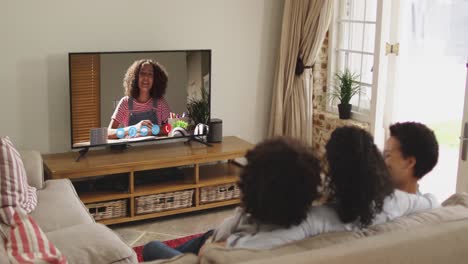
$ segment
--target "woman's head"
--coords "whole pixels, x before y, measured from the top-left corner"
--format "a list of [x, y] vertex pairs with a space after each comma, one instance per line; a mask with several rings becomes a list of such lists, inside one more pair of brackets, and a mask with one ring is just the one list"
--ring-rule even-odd
[[330, 193], [330, 200], [335, 206], [341, 221], [345, 223], [359, 221], [361, 226], [366, 226], [370, 224], [377, 213], [381, 212], [384, 199], [393, 192], [394, 188], [389, 174], [383, 158], [377, 147], [373, 142], [372, 136], [364, 130], [356, 127], [347, 126], [338, 128], [333, 132], [330, 139], [326, 145], [326, 156], [329, 169], [328, 181], [328, 186]]
[[310, 149], [304, 146], [299, 142], [295, 140], [287, 138], [274, 138], [260, 143], [247, 153], [246, 158], [248, 163], [243, 170], [240, 176], [239, 186], [242, 194], [242, 204], [246, 212], [251, 214], [252, 218], [261, 223], [278, 225], [286, 227], [300, 223], [306, 216], [308, 208], [311, 206], [313, 200], [318, 198], [318, 187], [321, 183], [320, 172], [320, 164], [313, 154]]
[[125, 92], [125, 95], [130, 96], [137, 99], [140, 95], [140, 93], [144, 93], [149, 92], [150, 97], [157, 98], [161, 98], [165, 93], [167, 85], [168, 80], [168, 76], [166, 71], [164, 67], [157, 62], [149, 59], [142, 59], [134, 62], [128, 69], [125, 75], [123, 83]]

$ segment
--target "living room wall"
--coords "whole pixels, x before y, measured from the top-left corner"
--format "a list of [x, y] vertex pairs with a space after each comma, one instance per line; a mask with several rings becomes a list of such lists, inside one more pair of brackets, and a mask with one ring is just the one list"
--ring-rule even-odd
[[171, 1], [159, 0], [125, 1], [121, 0], [82, 1], [63, 1], [46, 0], [42, 1], [4, 1], [0, 10], [0, 73], [2, 101], [0, 105], [0, 135], [8, 135], [20, 149], [35, 149], [45, 153], [62, 152], [70, 149], [70, 129], [68, 79], [68, 52], [189, 49], [212, 49], [212, 116], [223, 119], [224, 134], [238, 136], [254, 143], [266, 137], [270, 106], [272, 86], [280, 35], [283, 4], [283, 0], [175, 0]]

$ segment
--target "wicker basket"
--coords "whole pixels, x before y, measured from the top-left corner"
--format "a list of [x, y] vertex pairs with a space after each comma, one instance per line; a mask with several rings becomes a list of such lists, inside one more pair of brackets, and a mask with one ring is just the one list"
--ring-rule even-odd
[[153, 195], [144, 196], [136, 197], [135, 200], [136, 214], [143, 214], [177, 209], [191, 207], [193, 202], [193, 196], [194, 190], [183, 190], [185, 191], [172, 192]]
[[123, 217], [127, 216], [127, 199], [121, 199], [123, 200], [118, 200], [106, 202], [87, 204], [86, 205], [90, 214], [94, 217], [95, 220], [99, 220]]
[[240, 196], [240, 191], [236, 183], [228, 183], [230, 184], [226, 184], [214, 186], [209, 186], [201, 188], [200, 199], [200, 203], [203, 204], [208, 203], [233, 199], [241, 197]]

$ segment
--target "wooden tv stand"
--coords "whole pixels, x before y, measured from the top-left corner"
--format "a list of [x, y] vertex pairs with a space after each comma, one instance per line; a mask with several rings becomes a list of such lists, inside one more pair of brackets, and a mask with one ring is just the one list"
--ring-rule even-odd
[[[133, 221], [170, 215], [236, 204], [240, 202], [239, 198], [203, 204], [200, 203], [200, 192], [202, 187], [213, 186], [237, 182], [240, 169], [239, 165], [235, 164], [232, 160], [243, 156], [253, 145], [236, 137], [224, 137], [222, 143], [215, 143], [211, 148], [195, 142], [188, 144], [182, 142], [140, 146], [133, 146], [122, 152], [115, 152], [108, 150], [101, 150], [91, 151], [78, 162], [74, 162], [78, 152], [42, 155], [47, 179], [57, 179], [68, 178], [73, 181], [81, 181], [89, 179], [94, 179], [98, 176], [108, 176], [125, 173], [128, 178], [128, 191], [102, 191], [78, 192], [80, 199], [86, 204], [126, 199], [128, 207], [126, 216], [117, 218], [107, 219], [98, 221], [104, 224], [113, 224]], [[180, 191], [189, 190], [194, 190], [193, 203], [191, 207], [158, 212], [154, 213], [136, 214], [135, 198], [149, 195]], [[156, 169], [181, 167], [184, 173], [183, 177], [173, 181], [170, 180], [162, 183], [139, 185], [135, 185], [135, 176], [142, 172]]]

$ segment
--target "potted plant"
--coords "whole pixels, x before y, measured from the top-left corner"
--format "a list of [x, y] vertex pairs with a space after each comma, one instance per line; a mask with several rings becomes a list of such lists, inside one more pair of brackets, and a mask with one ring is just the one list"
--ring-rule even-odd
[[347, 68], [343, 72], [335, 73], [335, 83], [330, 94], [332, 100], [339, 100], [340, 103], [338, 104], [339, 116], [340, 119], [349, 119], [351, 114], [352, 105], [349, 102], [353, 96], [360, 92], [361, 88], [358, 81], [359, 77], [357, 74], [353, 73]]
[[209, 99], [209, 95], [205, 88], [201, 88], [201, 98], [191, 98], [187, 104], [187, 109], [190, 117], [193, 123], [192, 126], [196, 126], [196, 125], [201, 123], [204, 124], [208, 124], [210, 115]]

